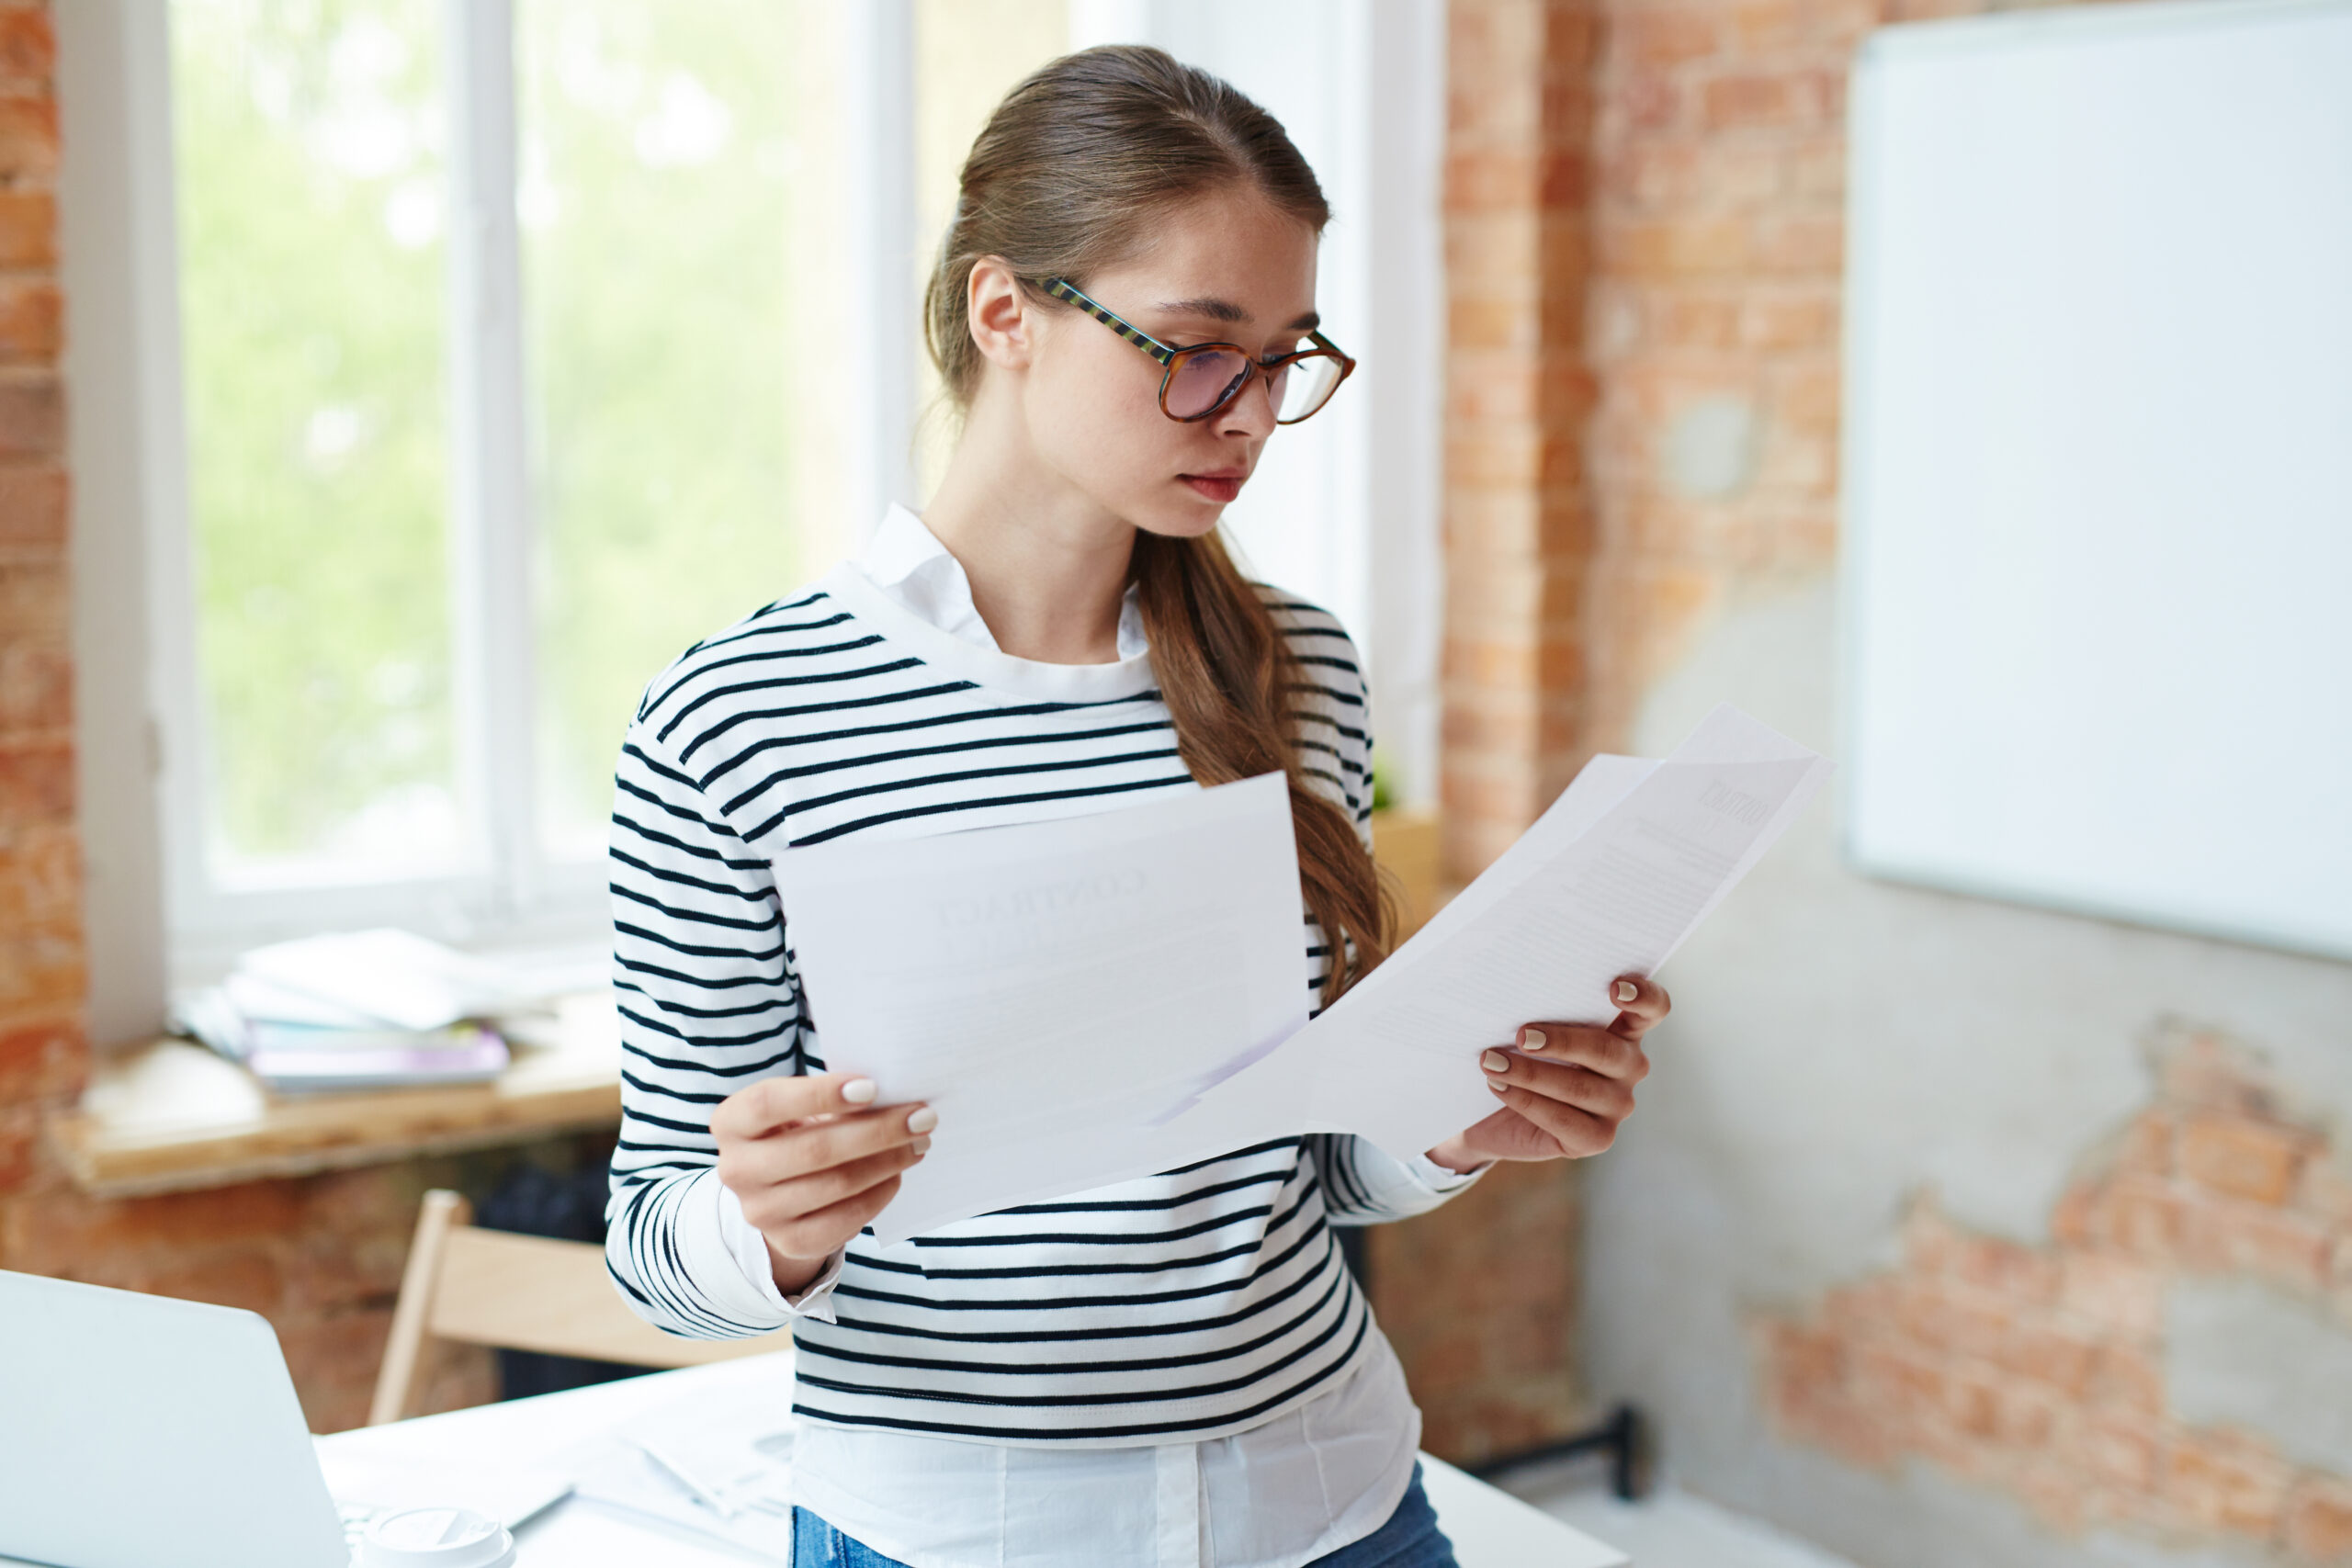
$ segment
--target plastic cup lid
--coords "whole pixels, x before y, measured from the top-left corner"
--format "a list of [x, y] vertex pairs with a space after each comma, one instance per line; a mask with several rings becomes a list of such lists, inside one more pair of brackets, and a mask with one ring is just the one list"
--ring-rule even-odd
[[514, 1562], [514, 1547], [510, 1532], [499, 1520], [466, 1508], [433, 1506], [403, 1509], [382, 1516], [369, 1524], [362, 1546], [361, 1568], [505, 1568]]

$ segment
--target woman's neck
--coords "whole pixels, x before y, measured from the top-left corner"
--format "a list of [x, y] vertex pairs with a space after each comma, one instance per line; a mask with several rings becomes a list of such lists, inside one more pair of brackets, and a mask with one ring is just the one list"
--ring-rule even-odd
[[1037, 463], [1020, 429], [998, 429], [990, 410], [976, 406], [939, 488], [923, 512], [923, 522], [963, 567], [970, 585], [975, 607], [1003, 653], [1043, 662], [1067, 664], [1109, 663], [1118, 660], [1118, 627], [1136, 530]]

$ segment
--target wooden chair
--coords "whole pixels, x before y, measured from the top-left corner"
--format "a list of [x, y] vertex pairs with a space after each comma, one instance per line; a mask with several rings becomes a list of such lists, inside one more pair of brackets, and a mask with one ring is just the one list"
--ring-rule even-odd
[[469, 1201], [459, 1193], [435, 1189], [424, 1195], [368, 1417], [371, 1427], [401, 1419], [412, 1406], [425, 1344], [435, 1338], [508, 1348], [588, 1358], [650, 1368], [674, 1369], [778, 1351], [788, 1346], [789, 1333], [731, 1340], [694, 1340], [665, 1334], [631, 1314], [606, 1274], [602, 1247], [474, 1227]]

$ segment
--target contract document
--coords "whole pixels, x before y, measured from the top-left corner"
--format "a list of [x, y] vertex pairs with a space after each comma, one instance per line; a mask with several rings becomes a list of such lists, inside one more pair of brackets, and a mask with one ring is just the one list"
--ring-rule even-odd
[[931, 1150], [872, 1227], [885, 1246], [971, 1215], [1064, 1196], [1302, 1132], [1357, 1133], [1407, 1159], [1495, 1112], [1478, 1058], [1529, 1021], [1611, 1022], [1608, 984], [1621, 974], [1652, 975], [1775, 840], [1827, 775], [1826, 760], [1725, 705], [1663, 761], [1597, 756], [1521, 839], [1388, 960], [1310, 1024], [1300, 888], [1284, 781], [1275, 773], [1092, 816], [878, 844], [846, 842], [786, 852], [775, 863], [805, 989], [829, 1067], [873, 1076], [886, 1102], [926, 1100], [941, 1115]]
[[1174, 1130], [1203, 1091], [1270, 1053], [1306, 1023], [1308, 998], [1302, 900], [1285, 779], [1272, 773], [1095, 815], [881, 843], [845, 841], [785, 852], [775, 863], [786, 923], [827, 1067], [872, 1077], [885, 1103], [926, 1100], [941, 1118], [929, 1156], [904, 1174], [899, 1192], [871, 1227], [886, 1245], [957, 1219], [1143, 1175], [1230, 1149], [1214, 1122]]
[[1304, 1106], [1296, 1129], [1362, 1134], [1398, 1158], [1409, 1158], [1496, 1111], [1477, 1061], [1486, 1048], [1510, 1045], [1524, 1022], [1608, 1024], [1617, 1017], [1609, 986], [1619, 975], [1652, 976], [1768, 850], [1827, 778], [1830, 761], [1728, 705], [1718, 706], [1662, 761], [1599, 754], [1516, 842], [1371, 975], [1267, 1058], [1205, 1097], [1190, 1115], [1241, 1121], [1244, 1099]]

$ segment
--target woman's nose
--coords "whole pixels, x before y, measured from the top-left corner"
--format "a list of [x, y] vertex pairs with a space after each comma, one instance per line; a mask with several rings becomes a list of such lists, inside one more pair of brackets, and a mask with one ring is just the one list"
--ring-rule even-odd
[[1261, 366], [1249, 377], [1247, 383], [1220, 413], [1217, 423], [1222, 432], [1263, 437], [1275, 427], [1276, 414], [1272, 399], [1271, 375]]

